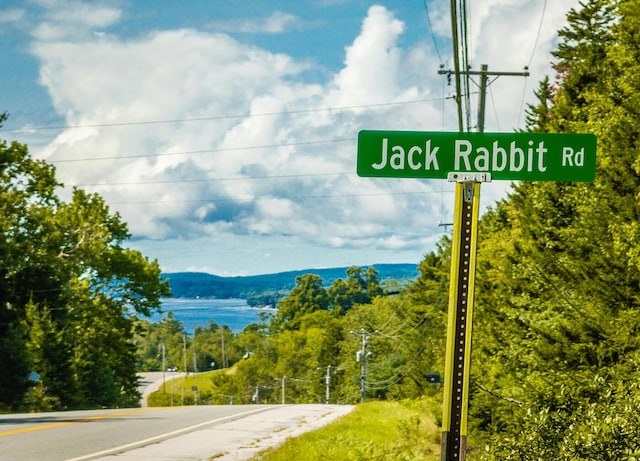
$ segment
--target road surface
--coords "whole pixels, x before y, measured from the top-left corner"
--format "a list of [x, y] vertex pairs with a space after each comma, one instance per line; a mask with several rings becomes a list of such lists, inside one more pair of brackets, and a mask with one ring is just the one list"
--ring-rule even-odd
[[232, 461], [248, 459], [262, 449], [282, 443], [285, 439], [319, 427], [351, 411], [352, 406], [311, 404], [307, 405], [239, 405], [151, 408], [0, 415], [0, 456], [3, 461], [76, 461], [92, 460], [111, 461], [152, 461], [201, 460]]
[[172, 372], [143, 372], [138, 374], [139, 382], [138, 389], [141, 393], [141, 398], [140, 403], [141, 407], [147, 407], [147, 399], [150, 394], [160, 389], [165, 385], [170, 389], [172, 380], [179, 378], [185, 377], [186, 373]]

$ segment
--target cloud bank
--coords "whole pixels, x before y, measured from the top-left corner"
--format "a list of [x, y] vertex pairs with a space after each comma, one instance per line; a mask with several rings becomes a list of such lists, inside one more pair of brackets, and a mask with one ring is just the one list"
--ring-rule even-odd
[[[248, 44], [227, 33], [213, 33], [192, 29], [157, 30], [126, 38], [109, 32], [109, 26], [120, 21], [123, 12], [110, 7], [97, 8], [92, 15], [85, 15], [78, 3], [57, 4], [33, 30], [31, 51], [40, 63], [40, 83], [47, 88], [56, 110], [69, 124], [38, 155], [56, 164], [61, 181], [99, 193], [123, 216], [136, 240], [194, 240], [224, 245], [224, 237], [274, 237], [280, 241], [289, 237], [321, 247], [425, 254], [442, 235], [437, 222], [449, 220], [453, 203], [452, 186], [441, 181], [358, 178], [355, 173], [357, 131], [364, 129], [455, 131], [455, 106], [436, 71], [440, 63], [427, 44], [427, 39], [408, 48], [400, 45], [407, 25], [381, 4], [370, 7], [357, 36], [345, 46], [344, 65], [322, 82], [307, 82], [304, 75], [318, 64]], [[569, 2], [552, 2], [538, 35], [542, 7], [523, 0], [482, 2], [473, 12], [471, 28], [474, 64], [489, 62], [493, 69], [518, 70], [527, 64], [539, 81], [548, 72], [549, 50]], [[516, 128], [522, 110], [523, 81], [495, 83], [490, 106], [497, 116], [486, 115], [489, 124], [504, 131]], [[261, 21], [240, 21], [227, 26], [235, 31], [277, 33], [301, 23], [294, 15], [278, 12]], [[433, 6], [430, 13], [441, 41], [449, 31], [442, 26], [448, 13]], [[488, 200], [503, 196], [506, 184], [486, 187]]]

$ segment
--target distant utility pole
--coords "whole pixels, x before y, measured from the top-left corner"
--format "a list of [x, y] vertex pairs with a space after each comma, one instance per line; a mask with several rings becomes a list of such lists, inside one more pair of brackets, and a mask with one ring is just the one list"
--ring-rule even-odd
[[279, 381], [281, 381], [281, 403], [284, 405], [286, 402], [285, 394], [286, 380], [287, 379], [286, 376], [281, 377], [283, 378], [274, 378], [274, 380]]
[[183, 365], [184, 373], [187, 374], [188, 374], [187, 363], [187, 353], [186, 338], [186, 334], [183, 333]]
[[186, 379], [188, 376], [187, 365], [186, 344], [186, 334], [183, 333], [183, 367], [185, 375], [185, 379], [182, 382], [182, 386], [181, 405], [184, 406], [185, 386]]
[[166, 366], [166, 353], [165, 344], [163, 343], [161, 344], [162, 362], [162, 372], [163, 390], [163, 394], [166, 393], [166, 380], [165, 376]]
[[445, 222], [447, 223], [441, 222], [439, 222], [438, 225], [440, 227], [444, 227], [444, 231], [447, 232], [449, 226], [453, 226], [453, 223]]
[[[482, 64], [480, 70], [481, 71], [474, 71], [469, 69], [465, 71], [460, 71], [460, 74], [470, 76], [472, 75], [481, 77], [478, 84], [479, 90], [479, 96], [477, 118], [477, 132], [484, 132], [486, 99], [486, 93], [488, 86], [501, 76], [522, 76], [526, 77], [530, 76], [527, 65], [522, 72], [504, 72], [488, 71], [488, 64]], [[441, 67], [437, 74], [450, 76], [455, 74], [455, 71], [451, 70], [446, 70]], [[491, 80], [489, 80], [489, 77], [496, 77]]]
[[331, 374], [332, 367], [333, 366], [329, 365], [327, 367], [325, 379], [326, 390], [325, 395], [325, 403], [329, 405], [330, 399], [330, 394]]
[[[473, 297], [475, 262], [475, 235], [480, 187], [480, 182], [464, 182], [456, 185], [456, 210], [454, 218], [454, 240], [452, 248], [452, 281], [457, 281], [450, 291], [450, 302], [447, 338], [443, 403], [441, 461], [462, 461], [466, 460], [467, 413], [469, 386]], [[439, 69], [438, 74], [454, 75], [458, 80], [460, 75], [480, 75], [477, 121], [477, 132], [484, 132], [486, 92], [488, 85], [501, 76], [529, 76], [527, 67], [521, 72], [489, 72], [487, 64], [483, 64], [480, 71], [460, 70], [455, 71]], [[489, 76], [496, 77], [489, 82]], [[457, 100], [460, 105], [460, 94]], [[454, 274], [456, 267], [458, 272]]]
[[195, 381], [195, 385], [193, 389], [195, 392], [195, 405], [198, 405], [199, 401], [198, 373], [197, 364], [196, 341], [196, 332], [197, 328], [194, 324], [194, 331], [192, 343], [192, 352], [193, 368]]
[[224, 332], [224, 328], [220, 327], [221, 339], [221, 349], [222, 359], [221, 364], [222, 368], [226, 368], [228, 366], [225, 348]]
[[195, 384], [194, 388], [195, 392], [195, 405], [198, 405], [199, 397], [198, 376], [197, 364], [197, 360], [195, 348], [195, 344], [194, 346], [193, 355], [193, 367], [195, 380]]
[[380, 333], [377, 330], [371, 333], [361, 328], [360, 332], [355, 332], [351, 331], [351, 334], [361, 337], [361, 349], [357, 352], [356, 356], [356, 360], [361, 363], [361, 377], [360, 381], [361, 401], [363, 403], [366, 399], [366, 384], [367, 362], [367, 350], [369, 337], [374, 334]]

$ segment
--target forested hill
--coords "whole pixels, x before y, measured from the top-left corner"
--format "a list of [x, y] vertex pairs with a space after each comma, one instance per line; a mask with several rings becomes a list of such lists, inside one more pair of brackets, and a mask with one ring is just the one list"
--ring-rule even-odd
[[[296, 285], [296, 277], [308, 274], [315, 274], [321, 277], [325, 285], [329, 286], [337, 279], [345, 279], [347, 267], [335, 268], [309, 269], [283, 272], [270, 274], [247, 276], [235, 276], [227, 277], [197, 272], [183, 272], [162, 274], [164, 278], [168, 278], [173, 297], [188, 298], [230, 298], [251, 299], [270, 294], [286, 294]], [[418, 275], [418, 264], [378, 264], [372, 266], [378, 272], [381, 284], [384, 285], [391, 281], [399, 283], [414, 280]]]

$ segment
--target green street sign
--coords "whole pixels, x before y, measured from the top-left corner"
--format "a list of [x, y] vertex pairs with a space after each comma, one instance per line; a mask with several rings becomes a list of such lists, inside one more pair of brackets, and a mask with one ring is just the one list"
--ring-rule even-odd
[[549, 181], [586, 182], [595, 179], [596, 163], [596, 136], [591, 134], [553, 133], [481, 133], [382, 131], [362, 130], [358, 135], [357, 174], [362, 177], [424, 178], [447, 179], [450, 173], [489, 173], [492, 180]]

